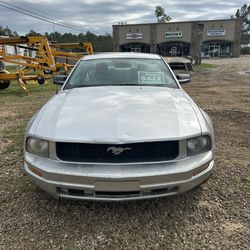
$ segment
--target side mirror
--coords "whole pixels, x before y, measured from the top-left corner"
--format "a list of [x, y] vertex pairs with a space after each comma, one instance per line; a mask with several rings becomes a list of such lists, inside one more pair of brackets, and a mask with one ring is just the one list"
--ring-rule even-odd
[[53, 82], [55, 85], [59, 85], [62, 86], [67, 78], [67, 76], [65, 75], [56, 75], [54, 76], [53, 77]]
[[182, 84], [189, 83], [191, 80], [191, 76], [188, 74], [177, 74], [176, 77], [179, 83]]

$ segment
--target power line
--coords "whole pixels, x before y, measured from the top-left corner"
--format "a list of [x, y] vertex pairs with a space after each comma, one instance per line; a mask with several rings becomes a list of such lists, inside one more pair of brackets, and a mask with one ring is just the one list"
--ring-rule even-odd
[[[1, 3], [0, 4], [0, 5], [6, 8], [14, 11], [25, 15], [31, 17], [47, 22], [53, 24], [55, 24], [55, 22], [49, 20], [41, 17], [36, 16], [32, 14], [29, 14], [17, 9], [11, 8], [13, 7], [6, 6]], [[79, 31], [83, 31], [82, 30], [75, 28], [74, 28], [70, 26], [59, 23], [56, 23], [56, 25], [68, 28]]]
[[28, 13], [34, 14], [39, 17], [40, 16], [42, 18], [48, 19], [54, 21], [57, 25], [58, 23], [61, 24], [66, 25], [70, 27], [80, 28], [78, 29], [82, 28], [81, 27], [74, 25], [70, 25], [63, 23], [65, 22], [59, 21], [58, 20], [42, 15], [30, 10], [26, 10], [26, 9], [20, 7], [13, 4], [7, 3], [3, 1], [0, 0], [0, 3], [2, 3], [6, 5], [8, 5], [20, 10], [24, 11]]
[[12, 8], [12, 7], [4, 5], [2, 1], [0, 1], [0, 6], [1, 6], [14, 11], [25, 15], [31, 17], [47, 22], [53, 24], [71, 29], [83, 32], [83, 30], [76, 28], [73, 27], [68, 25], [62, 24], [58, 22], [51, 21], [46, 18], [46, 19], [40, 16], [40, 17], [36, 15], [26, 13], [20, 10]]

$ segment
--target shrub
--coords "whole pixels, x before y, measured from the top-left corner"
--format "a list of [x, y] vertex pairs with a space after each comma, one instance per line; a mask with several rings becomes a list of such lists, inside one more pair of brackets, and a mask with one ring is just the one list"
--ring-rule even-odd
[[241, 48], [241, 54], [246, 55], [250, 55], [250, 47], [243, 47], [245, 48]]

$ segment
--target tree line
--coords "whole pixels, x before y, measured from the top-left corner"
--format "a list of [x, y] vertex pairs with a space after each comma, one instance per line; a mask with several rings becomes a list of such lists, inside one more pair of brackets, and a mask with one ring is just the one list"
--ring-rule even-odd
[[[113, 40], [112, 36], [108, 33], [107, 33], [103, 35], [97, 35], [89, 31], [85, 33], [81, 33], [77, 35], [76, 34], [68, 33], [63, 33], [63, 34], [56, 31], [57, 32], [52, 32], [50, 33], [46, 32], [45, 35], [48, 39], [50, 41], [54, 41], [62, 43], [74, 43], [87, 41], [92, 43], [94, 51], [97, 52], [108, 52], [112, 51], [113, 44]], [[14, 37], [19, 35], [16, 31], [12, 31], [9, 27], [4, 27], [0, 26], [0, 36], [5, 36]], [[33, 30], [31, 30], [25, 35], [30, 36], [34, 36], [41, 35], [41, 33], [39, 33]]]
[[7, 25], [4, 29], [4, 27], [0, 25], [0, 36], [6, 36], [13, 37], [18, 36], [18, 33], [15, 31], [13, 31], [10, 29], [9, 28]]

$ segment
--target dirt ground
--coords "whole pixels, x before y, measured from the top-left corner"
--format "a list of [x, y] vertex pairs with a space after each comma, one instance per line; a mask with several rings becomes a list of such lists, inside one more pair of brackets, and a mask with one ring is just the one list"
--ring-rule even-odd
[[209, 59], [202, 61], [207, 64], [213, 64], [215, 67], [200, 67], [192, 76], [192, 83], [183, 87], [191, 96], [211, 117], [214, 123], [216, 143], [215, 148], [215, 167], [211, 178], [201, 186], [185, 194], [173, 197], [149, 200], [117, 203], [97, 202], [58, 201], [36, 188], [22, 170], [23, 159], [21, 146], [25, 125], [34, 112], [54, 93], [54, 87], [31, 87], [31, 93], [29, 97], [24, 97], [20, 90], [15, 86], [8, 90], [0, 92], [0, 249], [250, 249], [250, 78], [250, 74], [244, 72], [250, 71], [250, 57], [242, 57], [238, 59]]

